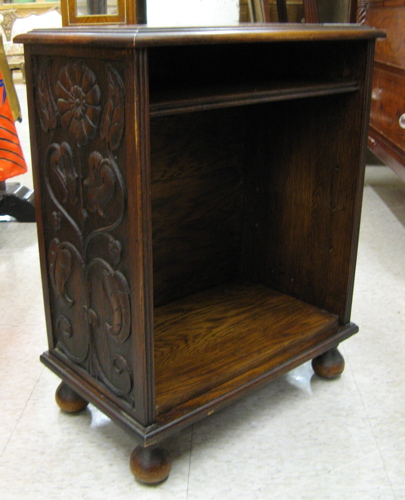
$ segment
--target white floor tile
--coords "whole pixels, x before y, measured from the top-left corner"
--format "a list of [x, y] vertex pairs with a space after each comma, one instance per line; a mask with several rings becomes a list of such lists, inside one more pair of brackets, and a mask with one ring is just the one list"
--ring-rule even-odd
[[389, 480], [392, 486], [396, 500], [405, 499], [405, 437], [391, 446], [381, 450], [381, 454]]

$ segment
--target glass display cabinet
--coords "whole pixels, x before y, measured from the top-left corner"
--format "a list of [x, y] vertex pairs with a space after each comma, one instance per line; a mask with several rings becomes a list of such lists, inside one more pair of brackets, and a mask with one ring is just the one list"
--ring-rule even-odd
[[77, 25], [99, 25], [114, 24], [118, 25], [123, 24], [141, 24], [146, 23], [146, 0], [63, 0], [61, 4], [62, 18], [64, 26]]

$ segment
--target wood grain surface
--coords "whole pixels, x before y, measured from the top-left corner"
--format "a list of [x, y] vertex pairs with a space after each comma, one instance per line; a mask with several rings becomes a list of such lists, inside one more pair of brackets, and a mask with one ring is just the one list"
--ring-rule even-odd
[[363, 0], [363, 19], [365, 24], [385, 30], [387, 38], [377, 40], [375, 50], [375, 59], [369, 135], [369, 146], [379, 159], [394, 170], [401, 179], [405, 180], [405, 131], [404, 127], [405, 111], [405, 46], [404, 42], [405, 22], [405, 0], [387, 0], [373, 1]]
[[376, 41], [375, 60], [380, 63], [392, 65], [398, 68], [405, 69], [405, 46], [404, 42], [405, 24], [405, 0], [400, 0], [397, 2], [380, 2], [376, 3], [370, 2], [367, 9], [365, 21], [368, 25], [385, 31], [388, 37]]
[[151, 120], [151, 186], [153, 241], [154, 300], [156, 306], [215, 285], [236, 277], [239, 271], [243, 205], [242, 163], [244, 159], [244, 125], [234, 111], [199, 113]]
[[392, 73], [385, 68], [375, 67], [374, 71], [373, 88], [370, 119], [371, 127], [381, 134], [390, 143], [392, 148], [397, 148], [402, 156], [405, 157], [405, 128], [401, 127], [400, 120], [401, 116], [405, 114], [405, 71], [403, 75]]
[[337, 317], [260, 285], [237, 282], [232, 283], [194, 295], [155, 310], [155, 361], [156, 405], [158, 414], [201, 394], [270, 360], [282, 351], [286, 353], [295, 346], [313, 341], [316, 336], [338, 324]]

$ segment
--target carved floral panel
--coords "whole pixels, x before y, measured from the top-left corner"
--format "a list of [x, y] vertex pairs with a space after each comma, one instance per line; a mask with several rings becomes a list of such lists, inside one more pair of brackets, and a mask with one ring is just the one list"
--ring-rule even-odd
[[35, 67], [37, 121], [42, 144], [41, 177], [46, 194], [47, 252], [48, 272], [50, 285], [54, 342], [57, 350], [82, 367], [99, 383], [133, 406], [133, 369], [129, 357], [132, 341], [130, 292], [123, 255], [123, 242], [125, 238], [126, 190], [124, 173], [121, 162], [125, 151], [125, 100], [122, 68], [113, 64], [73, 59], [38, 61]]

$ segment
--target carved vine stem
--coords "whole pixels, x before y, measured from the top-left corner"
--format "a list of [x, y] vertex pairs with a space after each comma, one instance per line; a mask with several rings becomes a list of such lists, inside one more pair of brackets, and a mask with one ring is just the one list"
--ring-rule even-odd
[[[116, 268], [122, 260], [122, 243], [111, 233], [122, 224], [126, 208], [125, 184], [114, 153], [121, 147], [124, 134], [125, 115], [124, 86], [118, 71], [110, 64], [98, 69], [108, 75], [104, 103], [95, 72], [82, 60], [72, 60], [62, 65], [55, 83], [52, 83], [52, 62], [46, 62], [37, 73], [38, 79], [36, 106], [41, 127], [50, 139], [46, 155], [44, 180], [51, 201], [55, 209], [49, 219], [56, 235], [49, 244], [48, 257], [50, 279], [54, 293], [54, 328], [58, 346], [75, 362], [80, 363], [118, 395], [129, 399], [133, 380], [131, 368], [119, 346], [127, 342], [131, 334], [129, 287], [124, 274]], [[64, 137], [60, 144], [56, 137]]]

